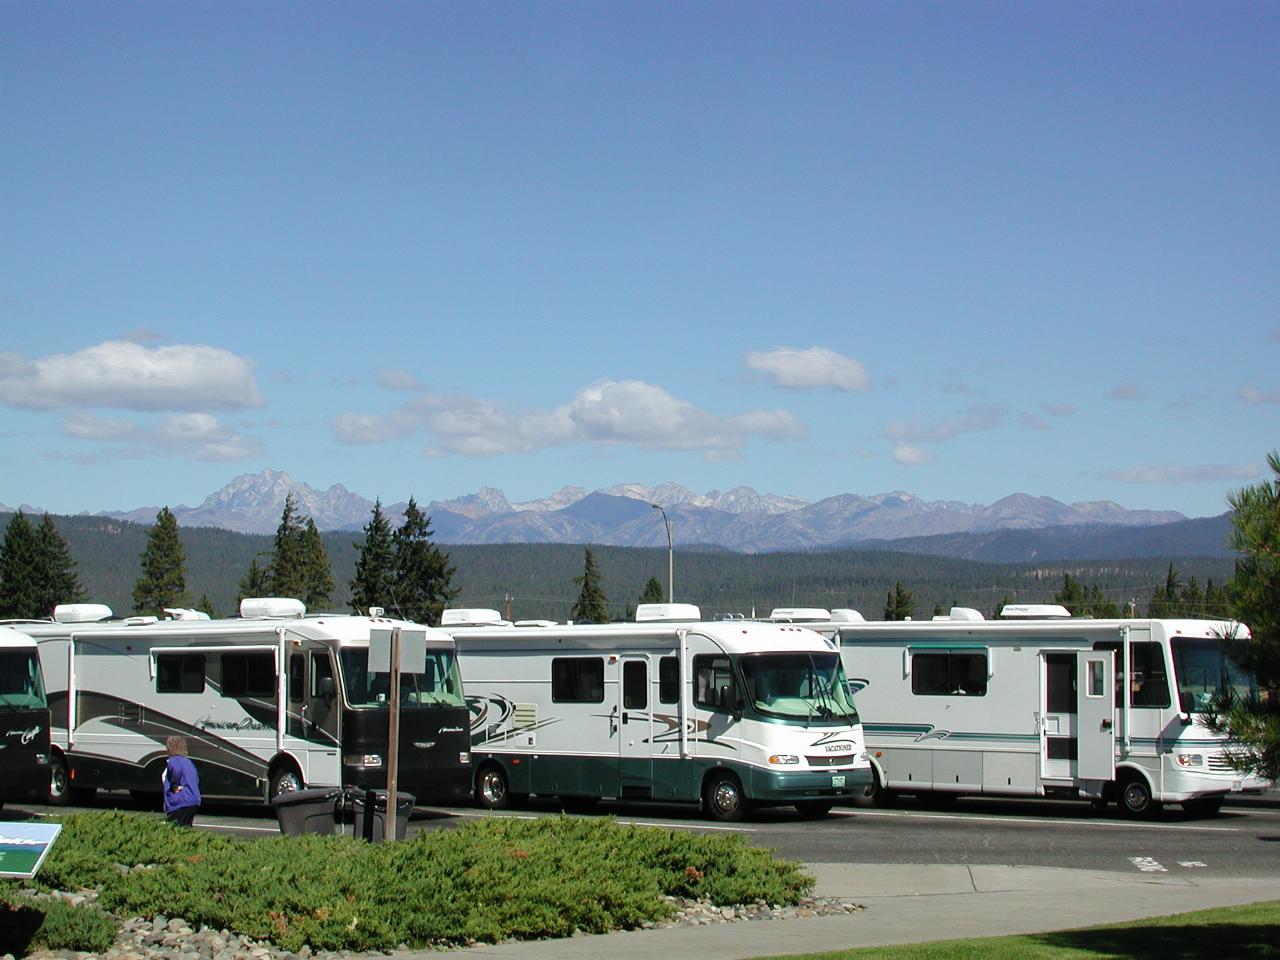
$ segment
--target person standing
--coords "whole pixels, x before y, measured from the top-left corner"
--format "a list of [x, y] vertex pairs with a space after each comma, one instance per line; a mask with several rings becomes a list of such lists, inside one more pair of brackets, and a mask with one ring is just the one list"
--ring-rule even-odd
[[191, 827], [196, 813], [201, 803], [201, 796], [199, 788], [199, 777], [194, 765], [187, 755], [187, 742], [183, 736], [171, 736], [166, 739], [168, 758], [163, 775], [164, 810], [168, 820], [178, 826]]

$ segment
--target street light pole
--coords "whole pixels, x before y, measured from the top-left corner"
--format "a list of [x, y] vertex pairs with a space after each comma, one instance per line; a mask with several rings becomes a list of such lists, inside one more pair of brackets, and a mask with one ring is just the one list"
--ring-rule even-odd
[[674, 567], [673, 558], [673, 546], [671, 524], [662, 506], [656, 503], [651, 503], [651, 507], [660, 511], [662, 515], [667, 536], [668, 544], [668, 603], [674, 603], [673, 571]]

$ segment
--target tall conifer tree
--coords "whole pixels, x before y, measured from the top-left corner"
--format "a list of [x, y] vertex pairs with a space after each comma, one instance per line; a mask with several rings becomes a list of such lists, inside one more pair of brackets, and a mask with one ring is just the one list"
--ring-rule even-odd
[[450, 565], [448, 556], [433, 543], [429, 516], [422, 513], [411, 496], [404, 513], [404, 521], [392, 536], [394, 548], [394, 606], [401, 617], [422, 624], [438, 625], [443, 610], [458, 593], [451, 583], [455, 568]]
[[149, 531], [145, 548], [141, 557], [142, 573], [135, 583], [132, 597], [136, 613], [163, 616], [163, 608], [189, 607], [191, 602], [186, 586], [185, 554], [175, 517], [166, 505], [157, 515], [155, 524]]
[[579, 597], [571, 609], [570, 618], [576, 622], [603, 623], [608, 621], [606, 598], [601, 583], [601, 577], [596, 564], [594, 553], [590, 547], [585, 547], [584, 572], [582, 576], [574, 578], [574, 582], [580, 587]]
[[377, 499], [374, 505], [370, 521], [363, 527], [364, 541], [358, 544], [354, 579], [350, 582], [351, 604], [356, 613], [365, 613], [373, 606], [388, 608], [393, 607], [393, 590], [395, 574], [395, 561], [390, 524]]
[[314, 520], [308, 516], [305, 524], [302, 541], [303, 549], [304, 579], [305, 590], [302, 598], [308, 610], [323, 610], [331, 607], [334, 583], [330, 561], [322, 539]]
[[291, 491], [286, 496], [280, 523], [276, 531], [271, 566], [271, 590], [273, 596], [304, 599], [307, 593], [307, 570], [304, 527], [302, 516], [298, 509], [296, 499]]
[[0, 548], [0, 617], [16, 619], [40, 619], [49, 617], [52, 610], [43, 608], [44, 596], [38, 580], [39, 560], [39, 543], [35, 529], [20, 509], [7, 524], [3, 544]]
[[68, 545], [57, 529], [50, 514], [46, 512], [36, 530], [36, 535], [40, 568], [40, 588], [43, 594], [41, 606], [50, 613], [57, 604], [83, 602], [86, 598], [75, 571], [76, 562], [72, 559]]
[[650, 577], [643, 590], [638, 602], [641, 604], [656, 604], [663, 603], [666, 598], [666, 593], [660, 581], [655, 577]]

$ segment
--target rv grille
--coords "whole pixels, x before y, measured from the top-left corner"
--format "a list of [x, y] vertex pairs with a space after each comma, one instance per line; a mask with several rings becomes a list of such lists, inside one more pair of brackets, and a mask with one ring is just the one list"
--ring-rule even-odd
[[1207, 768], [1216, 772], [1234, 772], [1234, 768], [1225, 754], [1210, 754], [1207, 758]]
[[854, 756], [851, 752], [847, 754], [835, 755], [807, 756], [806, 759], [810, 766], [819, 767], [827, 767], [848, 766], [853, 764], [854, 760]]

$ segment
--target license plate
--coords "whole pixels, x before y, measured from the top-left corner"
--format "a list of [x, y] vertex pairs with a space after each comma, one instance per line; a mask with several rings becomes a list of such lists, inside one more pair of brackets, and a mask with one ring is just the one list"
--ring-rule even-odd
[[1232, 792], [1242, 792], [1242, 781], [1233, 781], [1231, 787]]
[[832, 775], [832, 788], [841, 788], [845, 786], [846, 779], [844, 775]]

